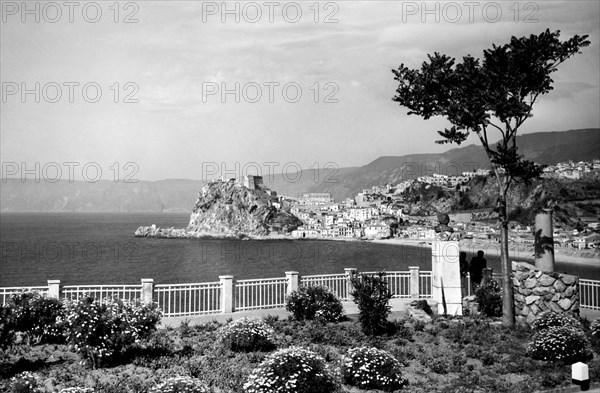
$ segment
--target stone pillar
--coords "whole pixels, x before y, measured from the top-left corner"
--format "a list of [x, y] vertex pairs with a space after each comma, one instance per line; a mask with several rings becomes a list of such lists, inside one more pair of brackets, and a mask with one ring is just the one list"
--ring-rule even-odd
[[355, 272], [358, 270], [355, 268], [345, 268], [346, 281], [347, 299], [351, 301], [351, 293], [354, 289], [354, 288], [350, 280], [351, 275], [352, 277], [353, 272]]
[[61, 281], [59, 280], [49, 280], [47, 281], [48, 285], [48, 297], [51, 298], [58, 299], [60, 296], [60, 287]]
[[553, 237], [552, 214], [552, 209], [544, 209], [536, 215], [534, 232], [535, 238], [535, 243], [534, 247], [535, 251], [535, 267], [540, 270], [552, 272], [555, 270]]
[[299, 285], [299, 272], [295, 271], [287, 271], [285, 273], [288, 281], [286, 293], [289, 296], [292, 292], [297, 290]]
[[410, 276], [409, 287], [410, 285], [410, 294], [411, 298], [419, 298], [420, 296], [419, 267], [417, 266], [409, 266]]
[[152, 279], [141, 279], [142, 291], [141, 295], [141, 299], [142, 303], [146, 304], [154, 302], [153, 301], [153, 294], [154, 280]]
[[234, 309], [233, 305], [234, 303], [234, 296], [233, 275], [226, 275], [222, 276], [218, 276], [222, 287], [221, 298], [221, 309], [222, 313], [232, 313]]
[[432, 249], [432, 290], [433, 300], [438, 303], [438, 314], [443, 314], [442, 285], [447, 309], [448, 315], [462, 315], [462, 294], [459, 257], [459, 243], [456, 241], [434, 241]]

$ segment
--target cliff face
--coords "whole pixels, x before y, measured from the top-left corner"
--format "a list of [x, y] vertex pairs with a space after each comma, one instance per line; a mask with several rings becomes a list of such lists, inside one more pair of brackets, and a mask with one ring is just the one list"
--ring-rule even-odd
[[188, 232], [237, 236], [243, 235], [252, 236], [264, 236], [274, 233], [289, 233], [303, 223], [295, 216], [274, 206], [276, 199], [263, 189], [250, 189], [233, 180], [225, 182], [219, 181], [210, 183], [203, 187], [194, 206], [187, 229]]

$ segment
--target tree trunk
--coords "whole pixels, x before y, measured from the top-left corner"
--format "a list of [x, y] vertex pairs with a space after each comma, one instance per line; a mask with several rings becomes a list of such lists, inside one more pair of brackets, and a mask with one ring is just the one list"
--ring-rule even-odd
[[509, 258], [508, 235], [508, 220], [506, 206], [506, 197], [505, 195], [499, 199], [499, 216], [501, 223], [501, 258], [502, 274], [503, 306], [503, 324], [506, 326], [511, 327], [515, 325], [514, 308], [514, 295], [511, 275], [512, 269], [512, 262]]

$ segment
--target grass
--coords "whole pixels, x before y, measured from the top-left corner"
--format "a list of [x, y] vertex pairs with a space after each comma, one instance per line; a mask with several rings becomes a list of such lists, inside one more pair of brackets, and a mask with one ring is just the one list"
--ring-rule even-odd
[[[336, 366], [350, 347], [371, 346], [388, 351], [403, 364], [403, 376], [410, 384], [402, 390], [408, 392], [532, 392], [571, 384], [570, 366], [558, 363], [554, 364], [531, 359], [525, 355], [525, 348], [533, 334], [527, 327], [506, 328], [488, 319], [468, 318], [447, 320], [437, 316], [432, 323], [424, 324], [408, 319], [392, 321], [386, 335], [375, 337], [364, 336], [355, 318], [338, 324], [306, 321], [281, 320], [275, 317], [268, 317], [264, 320], [274, 328], [278, 349], [294, 345], [309, 348], [325, 358], [328, 363]], [[269, 353], [263, 352], [237, 353], [223, 347], [216, 338], [216, 331], [222, 324], [215, 322], [194, 326], [183, 324], [179, 327], [159, 330], [149, 340], [126, 353], [113, 366], [91, 371], [80, 363], [80, 358], [61, 345], [45, 345], [31, 346], [20, 344], [0, 353], [0, 391], [9, 391], [9, 378], [22, 371], [33, 371], [39, 375], [48, 392], [71, 386], [85, 386], [95, 388], [97, 392], [147, 392], [149, 388], [169, 377], [183, 375], [201, 378], [217, 392], [240, 392], [249, 374]], [[600, 382], [599, 344], [594, 340], [594, 359], [589, 363], [591, 382]], [[363, 392], [359, 389], [344, 386], [342, 392]]]

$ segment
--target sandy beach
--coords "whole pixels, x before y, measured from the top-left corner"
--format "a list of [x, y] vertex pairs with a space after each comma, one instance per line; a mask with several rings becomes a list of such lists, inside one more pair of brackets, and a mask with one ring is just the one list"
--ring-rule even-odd
[[[555, 248], [555, 259], [557, 262], [570, 263], [589, 266], [597, 266], [600, 270], [600, 253], [596, 250], [582, 250]], [[465, 251], [470, 254], [474, 254], [479, 250], [483, 250], [486, 255], [495, 256], [500, 256], [500, 243], [480, 241], [469, 239], [463, 239], [459, 241], [460, 249]], [[509, 256], [513, 261], [530, 260], [534, 258], [533, 245], [527, 245], [509, 244]], [[400, 238], [392, 238], [390, 239], [373, 240], [374, 243], [389, 244], [431, 248], [430, 241]]]

